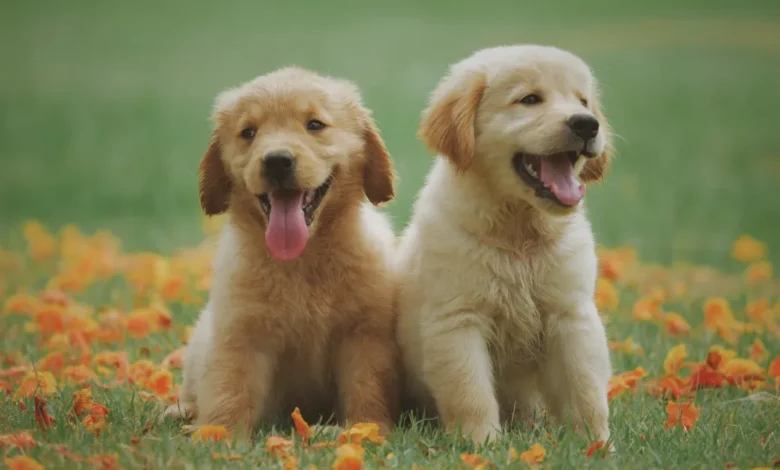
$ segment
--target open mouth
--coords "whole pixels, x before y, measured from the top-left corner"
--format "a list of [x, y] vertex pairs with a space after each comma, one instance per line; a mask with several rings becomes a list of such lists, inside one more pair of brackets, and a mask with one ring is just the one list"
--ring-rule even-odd
[[332, 175], [320, 186], [312, 190], [281, 188], [258, 196], [261, 205], [268, 218], [268, 225], [266, 229], [266, 244], [273, 255], [277, 258], [283, 260], [291, 260], [297, 258], [303, 251], [307, 243], [310, 226], [313, 222], [316, 211], [320, 205], [332, 182]]
[[513, 159], [513, 167], [522, 179], [534, 190], [537, 197], [550, 200], [564, 207], [574, 207], [583, 199], [586, 187], [578, 181], [574, 170], [574, 166], [580, 157], [579, 153], [574, 151], [541, 156], [524, 153], [516, 153]]
[[[312, 190], [292, 189], [278, 189], [271, 192], [262, 194], [258, 197], [265, 214], [270, 217], [275, 205], [278, 209], [281, 203], [286, 206], [285, 202], [293, 202], [300, 201], [300, 209], [303, 213], [305, 223], [307, 227], [313, 223], [314, 215], [328, 190], [332, 182], [332, 175], [320, 186]], [[276, 205], [271, 202], [276, 200]]]

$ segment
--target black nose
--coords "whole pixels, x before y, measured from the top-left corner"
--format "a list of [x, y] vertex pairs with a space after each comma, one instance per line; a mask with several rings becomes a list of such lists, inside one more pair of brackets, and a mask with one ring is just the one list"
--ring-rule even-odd
[[282, 150], [283, 151], [274, 151], [266, 154], [263, 160], [263, 169], [265, 177], [270, 181], [281, 184], [289, 180], [292, 175], [295, 165], [295, 160], [290, 152]]
[[568, 119], [567, 124], [574, 134], [585, 140], [589, 140], [593, 138], [598, 134], [599, 126], [599, 121], [593, 116], [589, 114], [575, 114]]

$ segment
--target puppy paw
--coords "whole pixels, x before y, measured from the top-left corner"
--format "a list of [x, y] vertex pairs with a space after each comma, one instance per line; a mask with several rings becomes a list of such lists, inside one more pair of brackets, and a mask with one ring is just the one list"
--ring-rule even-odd
[[463, 436], [471, 439], [476, 445], [488, 444], [499, 439], [501, 435], [501, 430], [496, 426], [489, 424], [481, 424], [473, 426], [464, 426], [462, 429]]
[[190, 421], [196, 417], [197, 413], [197, 408], [195, 403], [190, 402], [174, 403], [166, 408], [163, 414], [164, 419], [171, 420], [177, 420]]

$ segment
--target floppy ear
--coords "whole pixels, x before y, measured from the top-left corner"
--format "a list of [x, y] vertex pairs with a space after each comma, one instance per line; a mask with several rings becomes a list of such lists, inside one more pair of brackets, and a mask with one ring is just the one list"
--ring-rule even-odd
[[614, 151], [612, 141], [612, 132], [608, 122], [599, 104], [594, 108], [594, 113], [600, 124], [600, 132], [604, 134], [605, 142], [604, 152], [596, 158], [588, 159], [580, 174], [580, 180], [585, 183], [590, 183], [602, 180], [609, 166]]
[[207, 149], [202, 159], [199, 168], [199, 186], [200, 204], [205, 214], [211, 216], [220, 214], [224, 212], [228, 209], [230, 193], [232, 188], [232, 183], [226, 171], [221, 158], [221, 151], [219, 139], [215, 131], [210, 140]]
[[429, 106], [423, 113], [418, 135], [431, 149], [450, 159], [458, 171], [466, 171], [470, 165], [475, 151], [475, 119], [479, 103], [486, 87], [486, 77], [480, 73], [472, 73], [458, 77], [451, 75], [443, 79], [432, 96]]
[[377, 205], [392, 200], [394, 196], [394, 181], [395, 175], [391, 158], [378, 129], [370, 114], [366, 111], [363, 127], [364, 150], [366, 159], [363, 178], [364, 192], [371, 203]]

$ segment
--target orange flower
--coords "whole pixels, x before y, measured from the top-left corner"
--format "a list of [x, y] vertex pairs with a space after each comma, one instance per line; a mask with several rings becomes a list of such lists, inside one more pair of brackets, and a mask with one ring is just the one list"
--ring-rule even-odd
[[265, 446], [266, 452], [272, 455], [277, 456], [286, 455], [288, 451], [292, 449], [294, 444], [293, 441], [277, 436], [270, 436], [266, 438]]
[[619, 302], [618, 292], [614, 286], [608, 279], [599, 277], [597, 281], [595, 295], [595, 301], [597, 309], [602, 312], [605, 311], [613, 311], [617, 309]]
[[767, 320], [769, 315], [771, 315], [769, 301], [766, 298], [757, 300], [748, 303], [745, 308], [746, 313], [749, 318], [758, 323], [763, 323]]
[[129, 366], [129, 375], [128, 377], [131, 383], [144, 384], [152, 375], [156, 369], [156, 365], [152, 361], [146, 360], [139, 360]]
[[664, 369], [667, 375], [671, 375], [673, 376], [678, 375], [683, 362], [687, 355], [687, 350], [685, 344], [680, 344], [671, 349], [668, 353], [664, 362]]
[[19, 399], [23, 397], [29, 397], [40, 394], [43, 395], [50, 395], [56, 393], [57, 389], [56, 381], [51, 372], [41, 372], [29, 371], [23, 378], [21, 384], [15, 394], [15, 399]]
[[64, 352], [51, 352], [40, 360], [38, 364], [37, 369], [43, 371], [57, 372], [63, 369], [65, 361], [65, 356]]
[[[298, 470], [298, 457], [291, 455], [286, 455], [282, 457], [283, 466], [281, 470]], [[313, 465], [310, 465], [309, 469], [312, 469]]]
[[610, 400], [620, 395], [625, 391], [636, 388], [637, 382], [641, 379], [648, 375], [644, 368], [641, 366], [634, 370], [625, 372], [616, 376], [610, 377], [608, 388], [608, 399]]
[[23, 455], [7, 458], [4, 459], [5, 464], [9, 470], [44, 470], [43, 466], [35, 460], [30, 457]]
[[126, 319], [126, 327], [129, 334], [135, 338], [143, 338], [154, 332], [156, 332], [169, 327], [172, 323], [171, 316], [165, 307], [158, 305], [154, 305], [148, 307], [137, 309], [131, 312]]
[[690, 389], [693, 390], [700, 388], [719, 388], [723, 386], [725, 381], [724, 376], [709, 364], [705, 363], [697, 366], [697, 367], [688, 379]]
[[768, 354], [767, 350], [764, 344], [760, 339], [756, 338], [751, 346], [750, 351], [750, 355], [753, 360], [757, 362], [764, 360]]
[[656, 396], [664, 398], [669, 397], [676, 399], [683, 395], [683, 392], [687, 391], [686, 381], [678, 377], [670, 376], [664, 376], [655, 384], [654, 388], [651, 388], [651, 393]]
[[92, 401], [92, 397], [90, 388], [86, 388], [81, 390], [74, 392], [73, 397], [73, 411], [77, 416], [81, 416], [87, 412], [91, 409]]
[[200, 442], [210, 441], [219, 442], [223, 440], [227, 437], [228, 433], [227, 429], [223, 426], [207, 425], [202, 425], [192, 435], [191, 437], [193, 441]]
[[357, 470], [362, 469], [365, 453], [364, 449], [358, 445], [349, 443], [347, 443], [339, 446], [336, 451], [337, 457], [333, 464], [333, 470]]
[[461, 460], [470, 468], [484, 468], [485, 466], [492, 467], [493, 463], [481, 456], [476, 454], [465, 453], [461, 453], [460, 456]]
[[775, 387], [776, 391], [780, 392], [780, 355], [771, 362], [769, 367], [768, 372], [769, 377], [773, 378], [775, 382]]
[[761, 260], [767, 256], [767, 249], [766, 244], [748, 235], [741, 235], [733, 244], [731, 254], [734, 259], [740, 262], [748, 262]]
[[48, 412], [46, 405], [46, 401], [43, 397], [39, 396], [34, 396], [34, 414], [36, 422], [41, 430], [44, 431], [52, 425], [55, 420]]
[[4, 312], [8, 314], [12, 313], [32, 315], [41, 307], [42, 303], [38, 298], [24, 293], [18, 293], [7, 298], [4, 303]]
[[40, 333], [45, 335], [49, 335], [60, 332], [65, 331], [65, 311], [63, 307], [50, 305], [40, 308], [35, 314], [35, 321], [37, 324], [37, 328]]
[[112, 351], [100, 352], [95, 356], [94, 361], [97, 366], [111, 366], [115, 368], [116, 377], [118, 381], [123, 381], [128, 378], [129, 370], [128, 356], [127, 352]]
[[95, 403], [90, 403], [89, 408], [89, 414], [83, 418], [82, 423], [88, 431], [92, 433], [96, 436], [99, 436], [102, 431], [108, 428], [106, 417], [109, 413], [108, 409], [103, 405]]
[[28, 431], [20, 431], [13, 434], [5, 435], [0, 435], [0, 447], [10, 447], [22, 450], [31, 448], [35, 446], [36, 442]]
[[617, 351], [622, 352], [628, 354], [633, 354], [641, 356], [644, 355], [644, 351], [642, 347], [634, 342], [632, 337], [627, 337], [624, 341], [618, 342], [609, 342], [609, 349], [613, 351]]
[[736, 322], [729, 304], [724, 298], [716, 297], [707, 300], [704, 305], [703, 309], [705, 318], [705, 326], [707, 329], [715, 331], [719, 327], [730, 327]]
[[688, 334], [691, 328], [685, 319], [680, 315], [676, 313], [667, 313], [664, 318], [664, 323], [666, 332], [671, 335], [681, 335]]
[[546, 454], [545, 448], [539, 443], [534, 443], [530, 449], [526, 451], [521, 453], [519, 459], [524, 462], [529, 463], [538, 463], [542, 462]]
[[735, 385], [750, 380], [764, 380], [764, 371], [758, 364], [751, 360], [738, 358], [736, 359], [731, 359], [722, 366], [721, 371], [730, 383]]
[[678, 423], [687, 431], [693, 427], [699, 416], [699, 410], [693, 403], [681, 403], [669, 402], [666, 407], [667, 415], [667, 420], [665, 424], [666, 429], [677, 426]]
[[708, 352], [706, 361], [714, 370], [719, 370], [722, 365], [729, 361], [736, 356], [736, 352], [732, 350], [721, 347], [716, 345], [711, 347]]
[[641, 321], [651, 321], [656, 319], [660, 319], [664, 316], [660, 306], [660, 300], [656, 297], [647, 297], [639, 300], [634, 304], [632, 314], [634, 320]]
[[772, 264], [767, 261], [758, 261], [760, 262], [751, 263], [746, 269], [744, 275], [745, 279], [750, 283], [758, 283], [769, 279], [772, 277], [773, 271]]
[[622, 279], [625, 275], [626, 270], [629, 265], [636, 263], [637, 257], [635, 250], [631, 247], [621, 247], [611, 250], [599, 250], [599, 262], [600, 274], [607, 279], [614, 281]]
[[773, 378], [777, 379], [780, 378], [780, 356], [776, 356], [770, 364], [769, 368], [768, 369], [768, 375]]
[[155, 393], [159, 397], [167, 396], [171, 391], [173, 387], [173, 377], [170, 371], [163, 369], [152, 374], [152, 376], [144, 383], [145, 387]]
[[291, 416], [293, 420], [295, 429], [297, 433], [305, 443], [309, 441], [313, 434], [311, 429], [309, 425], [302, 416], [298, 407], [295, 407], [294, 411], [292, 412]]
[[84, 365], [80, 364], [75, 366], [68, 366], [63, 369], [62, 374], [62, 378], [68, 383], [74, 385], [81, 385], [86, 383], [95, 379], [95, 375], [93, 371]]
[[101, 454], [90, 457], [85, 462], [93, 465], [93, 469], [98, 470], [112, 470], [120, 468], [118, 464], [118, 454], [114, 453], [115, 454]]
[[586, 457], [591, 458], [595, 454], [600, 451], [600, 455], [603, 460], [606, 456], [610, 448], [610, 444], [606, 443], [602, 440], [595, 442], [589, 446], [586, 452]]
[[356, 423], [355, 425], [341, 433], [338, 439], [339, 444], [344, 444], [348, 442], [356, 444], [361, 444], [365, 441], [374, 442], [372, 443], [380, 444], [384, 441], [383, 437], [379, 435], [379, 428], [377, 424], [373, 423]]

